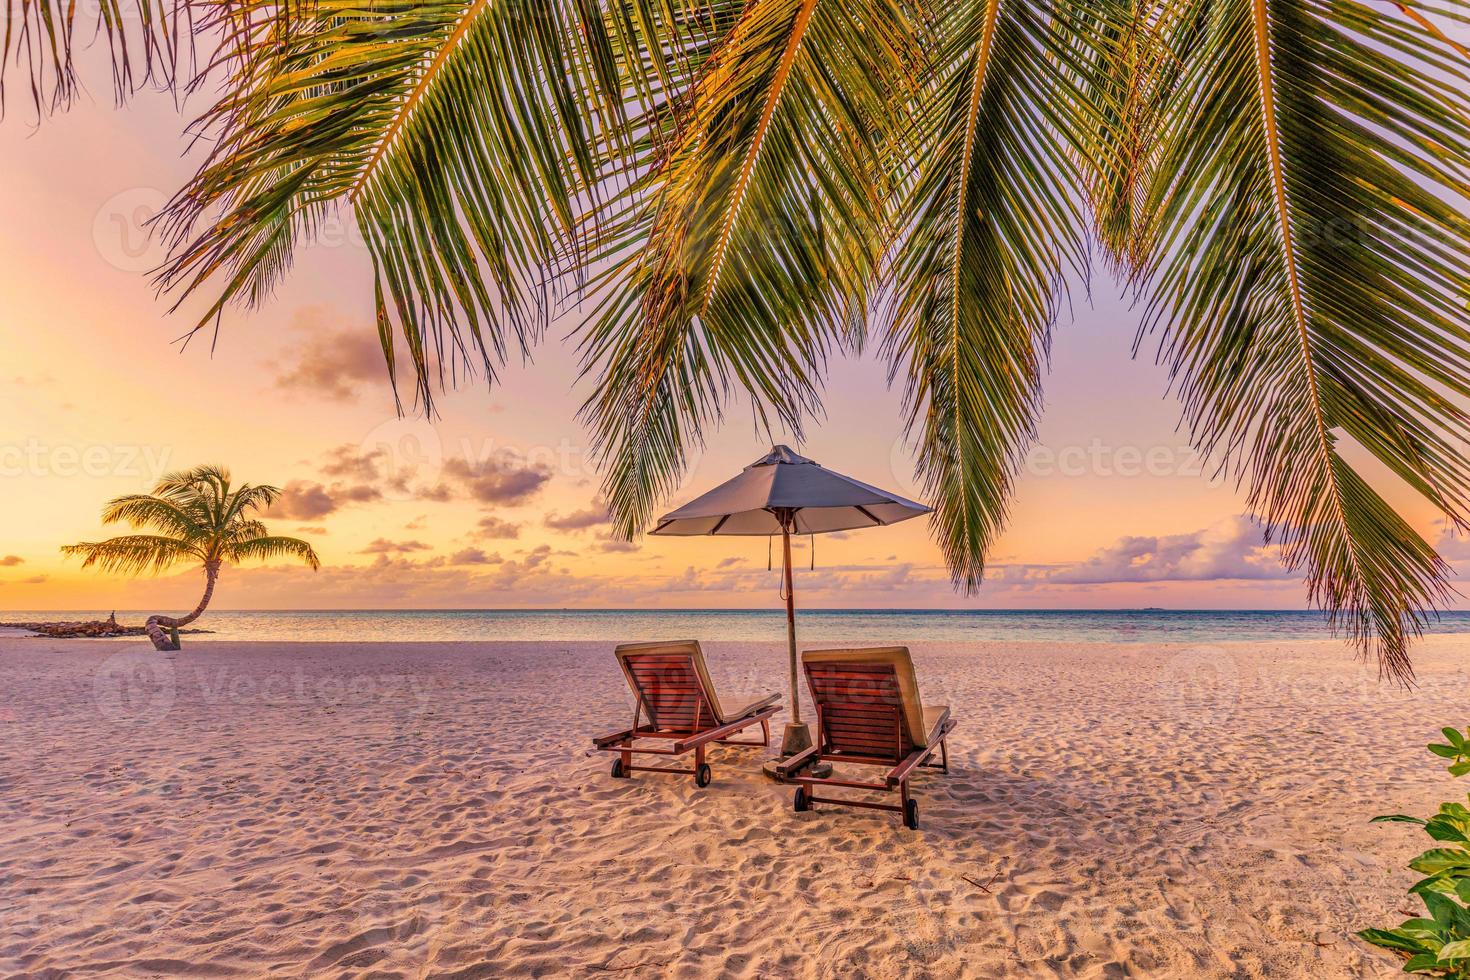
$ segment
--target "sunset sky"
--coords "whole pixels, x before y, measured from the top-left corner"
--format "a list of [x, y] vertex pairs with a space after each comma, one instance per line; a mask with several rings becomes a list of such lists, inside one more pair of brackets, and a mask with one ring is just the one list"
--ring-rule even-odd
[[[182, 349], [173, 341], [193, 323], [189, 308], [171, 317], [143, 273], [162, 257], [137, 227], [185, 178], [197, 161], [180, 134], [184, 118], [167, 96], [150, 95], [117, 112], [102, 85], [90, 101], [34, 127], [28, 104], [16, 98], [0, 130], [0, 487], [0, 610], [191, 607], [200, 586], [194, 570], [145, 581], [109, 578], [62, 559], [59, 546], [106, 535], [96, 516], [106, 499], [147, 489], [160, 473], [211, 461], [227, 464], [239, 479], [287, 488], [272, 527], [310, 539], [325, 562], [320, 573], [288, 567], [229, 569], [217, 595], [219, 608], [759, 607], [778, 601], [764, 539], [647, 539], [630, 546], [610, 538], [576, 408], [586, 393], [565, 335], [577, 322], [565, 316], [529, 366], [512, 366], [493, 390], [476, 378], [440, 400], [437, 420], [397, 416], [373, 330], [369, 257], [346, 226], [301, 254], [286, 287], [261, 312], [228, 314], [213, 352], [207, 335]], [[1057, 326], [1041, 440], [1019, 485], [1009, 531], [993, 551], [989, 581], [973, 599], [955, 595], [924, 521], [817, 539], [815, 572], [800, 542], [798, 596], [810, 607], [1068, 607], [1301, 608], [1307, 601], [1299, 580], [1284, 571], [1243, 513], [1242, 496], [1193, 457], [1163, 370], [1129, 354], [1137, 316], [1101, 270]], [[827, 420], [813, 425], [799, 451], [859, 479], [917, 497], [897, 393], [887, 389], [882, 365], [872, 357], [833, 364], [826, 398]], [[731, 476], [769, 447], [738, 409], [699, 459], [670, 508]], [[1433, 541], [1440, 538], [1435, 513], [1417, 504], [1406, 513]], [[1470, 546], [1447, 540], [1447, 557], [1470, 560]]]

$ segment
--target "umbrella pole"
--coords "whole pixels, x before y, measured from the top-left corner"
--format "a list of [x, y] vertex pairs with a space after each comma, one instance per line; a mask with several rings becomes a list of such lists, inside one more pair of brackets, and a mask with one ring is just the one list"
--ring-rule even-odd
[[789, 652], [789, 671], [791, 691], [791, 703], [793, 724], [801, 725], [798, 683], [798, 668], [794, 610], [794, 597], [791, 547], [789, 529], [783, 521], [783, 561]]
[[790, 677], [792, 722], [785, 725], [781, 755], [788, 757], [804, 750], [812, 744], [810, 732], [807, 725], [801, 722], [798, 681], [797, 649], [794, 612], [794, 599], [790, 529], [792, 514], [788, 512], [781, 516], [783, 543], [783, 570], [785, 589]]

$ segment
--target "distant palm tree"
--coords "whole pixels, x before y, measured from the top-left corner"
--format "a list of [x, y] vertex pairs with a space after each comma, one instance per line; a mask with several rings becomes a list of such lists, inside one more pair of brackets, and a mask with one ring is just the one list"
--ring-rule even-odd
[[202, 466], [162, 477], [149, 495], [132, 495], [116, 498], [103, 509], [103, 523], [125, 522], [137, 529], [159, 532], [119, 536], [100, 542], [63, 546], [64, 554], [84, 556], [83, 569], [95, 565], [104, 571], [128, 574], [158, 573], [181, 563], [199, 562], [207, 580], [202, 599], [191, 613], [178, 619], [155, 614], [147, 620], [146, 631], [158, 650], [177, 649], [176, 640], [163, 631], [179, 629], [197, 620], [209, 604], [223, 563], [291, 557], [300, 560], [316, 571], [321, 561], [307, 541], [270, 535], [262, 522], [248, 515], [271, 505], [281, 493], [277, 487], [244, 485], [232, 488], [229, 470], [218, 466]]
[[[584, 409], [604, 468], [606, 497], [620, 533], [640, 532], [736, 396], [795, 432], [818, 413], [826, 359], [875, 339], [893, 379], [902, 381], [935, 534], [958, 586], [973, 589], [1005, 520], [1016, 473], [1036, 430], [1052, 323], [1096, 246], [1143, 306], [1136, 346], [1152, 335], [1169, 367], [1197, 448], [1242, 482], [1253, 510], [1335, 623], [1395, 676], [1409, 678], [1408, 643], [1448, 595], [1445, 562], [1379, 491], [1416, 494], [1454, 524], [1470, 520], [1470, 314], [1470, 79], [1465, 4], [1339, 0], [419, 0], [408, 4], [375, 0], [112, 0], [101, 7], [120, 95], [146, 81], [220, 94], [191, 127], [209, 142], [198, 174], [172, 201], [158, 225], [173, 248], [161, 284], [215, 296], [200, 326], [269, 297], [300, 246], [328, 228], [333, 205], [351, 210], [376, 272], [377, 330], [392, 370], [397, 333], [426, 407], [436, 385], [470, 367], [488, 375], [539, 340], [554, 310], [588, 310], [579, 340], [593, 389]], [[5, 38], [43, 109], [75, 94], [73, 3], [31, 0]], [[181, 70], [190, 32], [205, 35], [207, 81]]]

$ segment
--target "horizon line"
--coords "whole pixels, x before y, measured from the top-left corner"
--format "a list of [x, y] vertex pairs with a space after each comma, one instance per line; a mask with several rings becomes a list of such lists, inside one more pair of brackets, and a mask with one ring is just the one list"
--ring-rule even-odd
[[[687, 613], [750, 613], [784, 615], [783, 608], [757, 606], [753, 607], [681, 607], [652, 609], [632, 607], [322, 607], [300, 608], [219, 608], [206, 611], [205, 616], [211, 613], [574, 613], [629, 613], [653, 615]], [[961, 607], [807, 607], [796, 612], [872, 614], [904, 613], [967, 614], [1103, 613], [1114, 612], [1183, 613], [1281, 613], [1322, 614], [1321, 610], [1309, 608], [1227, 608], [1127, 606], [1123, 607], [1050, 607], [1038, 608], [1016, 607], [975, 608]], [[31, 608], [0, 609], [0, 616], [22, 612], [45, 613], [77, 613], [98, 611], [101, 607], [89, 608], [53, 609]], [[137, 614], [154, 614], [158, 607], [139, 609], [117, 607], [114, 612]], [[1470, 613], [1470, 610], [1442, 610], [1437, 614], [1454, 613]]]

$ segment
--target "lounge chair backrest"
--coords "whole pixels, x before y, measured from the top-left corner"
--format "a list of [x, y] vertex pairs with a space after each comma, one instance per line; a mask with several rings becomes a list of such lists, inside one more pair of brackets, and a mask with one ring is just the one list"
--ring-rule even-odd
[[819, 710], [821, 751], [896, 760], [927, 744], [922, 705], [910, 654], [906, 646], [862, 649], [807, 651], [802, 655], [809, 689]]
[[616, 654], [631, 687], [650, 723], [656, 728], [679, 732], [698, 732], [722, 723], [719, 703], [709, 678], [699, 643], [690, 641], [627, 644], [617, 647]]

